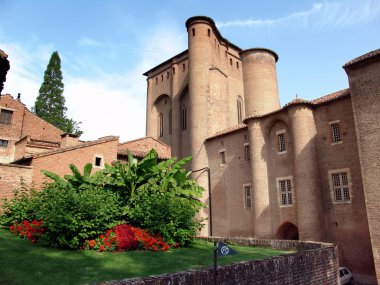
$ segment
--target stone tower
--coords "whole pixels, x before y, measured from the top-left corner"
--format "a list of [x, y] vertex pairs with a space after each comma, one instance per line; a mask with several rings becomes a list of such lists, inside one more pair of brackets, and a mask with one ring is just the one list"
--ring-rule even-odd
[[260, 116], [280, 109], [278, 90], [277, 84], [276, 63], [278, 59], [277, 54], [270, 50], [261, 48], [255, 48], [242, 51], [240, 54], [243, 62], [243, 77], [244, 87], [245, 109], [249, 136], [251, 156], [251, 170], [254, 210], [253, 219], [255, 231], [255, 236], [265, 238], [273, 235], [271, 227], [271, 214], [269, 210], [269, 199], [266, 155], [265, 150], [266, 138], [265, 131], [261, 123]]

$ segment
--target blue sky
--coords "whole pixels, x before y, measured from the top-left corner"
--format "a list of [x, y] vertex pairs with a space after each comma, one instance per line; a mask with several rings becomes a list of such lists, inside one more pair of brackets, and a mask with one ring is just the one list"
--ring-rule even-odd
[[380, 48], [380, 0], [361, 0], [311, 1], [299, 0], [235, 1], [232, 8], [231, 1], [171, 0], [154, 1], [90, 0], [55, 0], [0, 0], [0, 48], [8, 54], [11, 65], [3, 93], [9, 93], [16, 97], [17, 93], [22, 93], [22, 100], [29, 108], [33, 105], [43, 79], [43, 75], [52, 52], [56, 49], [61, 56], [68, 116], [82, 122], [83, 140], [89, 140], [108, 135], [119, 135], [121, 141], [144, 137], [145, 131], [146, 79], [142, 73], [187, 48], [187, 38], [185, 22], [190, 16], [203, 15], [213, 18], [223, 36], [241, 48], [264, 47], [274, 50], [279, 56], [277, 68], [280, 99], [282, 106], [296, 97], [296, 93], [300, 98], [313, 99], [348, 87], [347, 77], [341, 66], [348, 61], [367, 52]]

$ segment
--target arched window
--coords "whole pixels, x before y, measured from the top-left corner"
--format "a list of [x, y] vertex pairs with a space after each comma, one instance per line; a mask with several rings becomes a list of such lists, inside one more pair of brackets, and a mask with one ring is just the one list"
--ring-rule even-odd
[[242, 98], [239, 96], [238, 95], [237, 102], [237, 110], [238, 122], [239, 124], [242, 123]]
[[187, 124], [186, 111], [186, 107], [184, 104], [182, 107], [181, 117], [181, 121], [182, 129], [183, 131], [187, 130]]
[[163, 137], [164, 128], [163, 115], [161, 112], [159, 115], [159, 136], [162, 137]]
[[169, 119], [168, 117], [169, 121], [169, 134], [172, 134], [172, 111], [170, 108], [169, 113]]

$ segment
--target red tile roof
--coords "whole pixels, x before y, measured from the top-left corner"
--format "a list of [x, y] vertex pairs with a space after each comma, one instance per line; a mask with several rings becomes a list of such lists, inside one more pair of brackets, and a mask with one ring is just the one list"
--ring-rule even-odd
[[373, 51], [372, 51], [358, 57], [350, 61], [343, 65], [343, 68], [346, 69], [356, 64], [375, 57], [378, 56], [380, 56], [380, 49], [378, 49]]
[[311, 101], [313, 105], [318, 105], [326, 103], [333, 101], [342, 97], [349, 96], [350, 94], [350, 90], [347, 88], [324, 96]]
[[133, 156], [135, 156], [140, 158], [144, 157], [153, 147], [156, 150], [160, 159], [169, 159], [171, 156], [171, 147], [168, 145], [152, 137], [147, 136], [149, 137], [145, 137], [125, 142], [118, 145], [118, 155], [127, 155], [128, 150]]
[[12, 162], [12, 163], [16, 163], [16, 164], [23, 161], [32, 159], [51, 155], [59, 153], [63, 153], [69, 151], [78, 149], [98, 144], [115, 140], [117, 140], [120, 138], [117, 136], [108, 136], [108, 137], [86, 142], [73, 146], [62, 148], [56, 149], [49, 151], [44, 152], [31, 155], [25, 156]]
[[210, 139], [212, 139], [223, 135], [226, 134], [232, 133], [240, 130], [248, 128], [247, 127], [247, 125], [243, 123], [242, 123], [235, 126], [219, 131], [212, 135], [206, 138], [206, 141]]
[[[296, 98], [291, 101], [285, 105], [280, 109], [266, 114], [260, 115], [249, 116], [244, 119], [246, 122], [248, 119], [265, 117], [284, 110], [290, 106], [300, 104], [304, 104], [312, 106], [317, 106], [335, 101], [335, 100], [351, 95], [348, 88], [324, 96], [311, 101], [300, 98]], [[245, 124], [240, 124], [235, 126], [219, 131], [212, 135], [206, 138], [206, 141], [210, 139], [218, 137], [227, 134], [246, 128], [248, 126]]]

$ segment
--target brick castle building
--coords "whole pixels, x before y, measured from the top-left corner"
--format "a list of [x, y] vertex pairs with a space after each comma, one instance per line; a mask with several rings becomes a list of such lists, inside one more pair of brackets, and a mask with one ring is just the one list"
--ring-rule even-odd
[[203, 235], [312, 240], [332, 242], [338, 244], [340, 264], [347, 265], [362, 281], [380, 282], [380, 221], [379, 217], [380, 193], [379, 175], [380, 147], [380, 49], [352, 60], [343, 66], [348, 76], [349, 88], [309, 101], [298, 98], [284, 106], [280, 107], [277, 83], [276, 64], [278, 57], [275, 52], [264, 48], [243, 50], [223, 37], [217, 29], [213, 20], [207, 17], [199, 16], [187, 19], [188, 49], [147, 71], [147, 126], [146, 135], [157, 139], [172, 147], [172, 155], [177, 157], [192, 156], [191, 169], [195, 171], [193, 175], [206, 190], [203, 201], [210, 206], [199, 215], [208, 219], [207, 225], [202, 231]]

